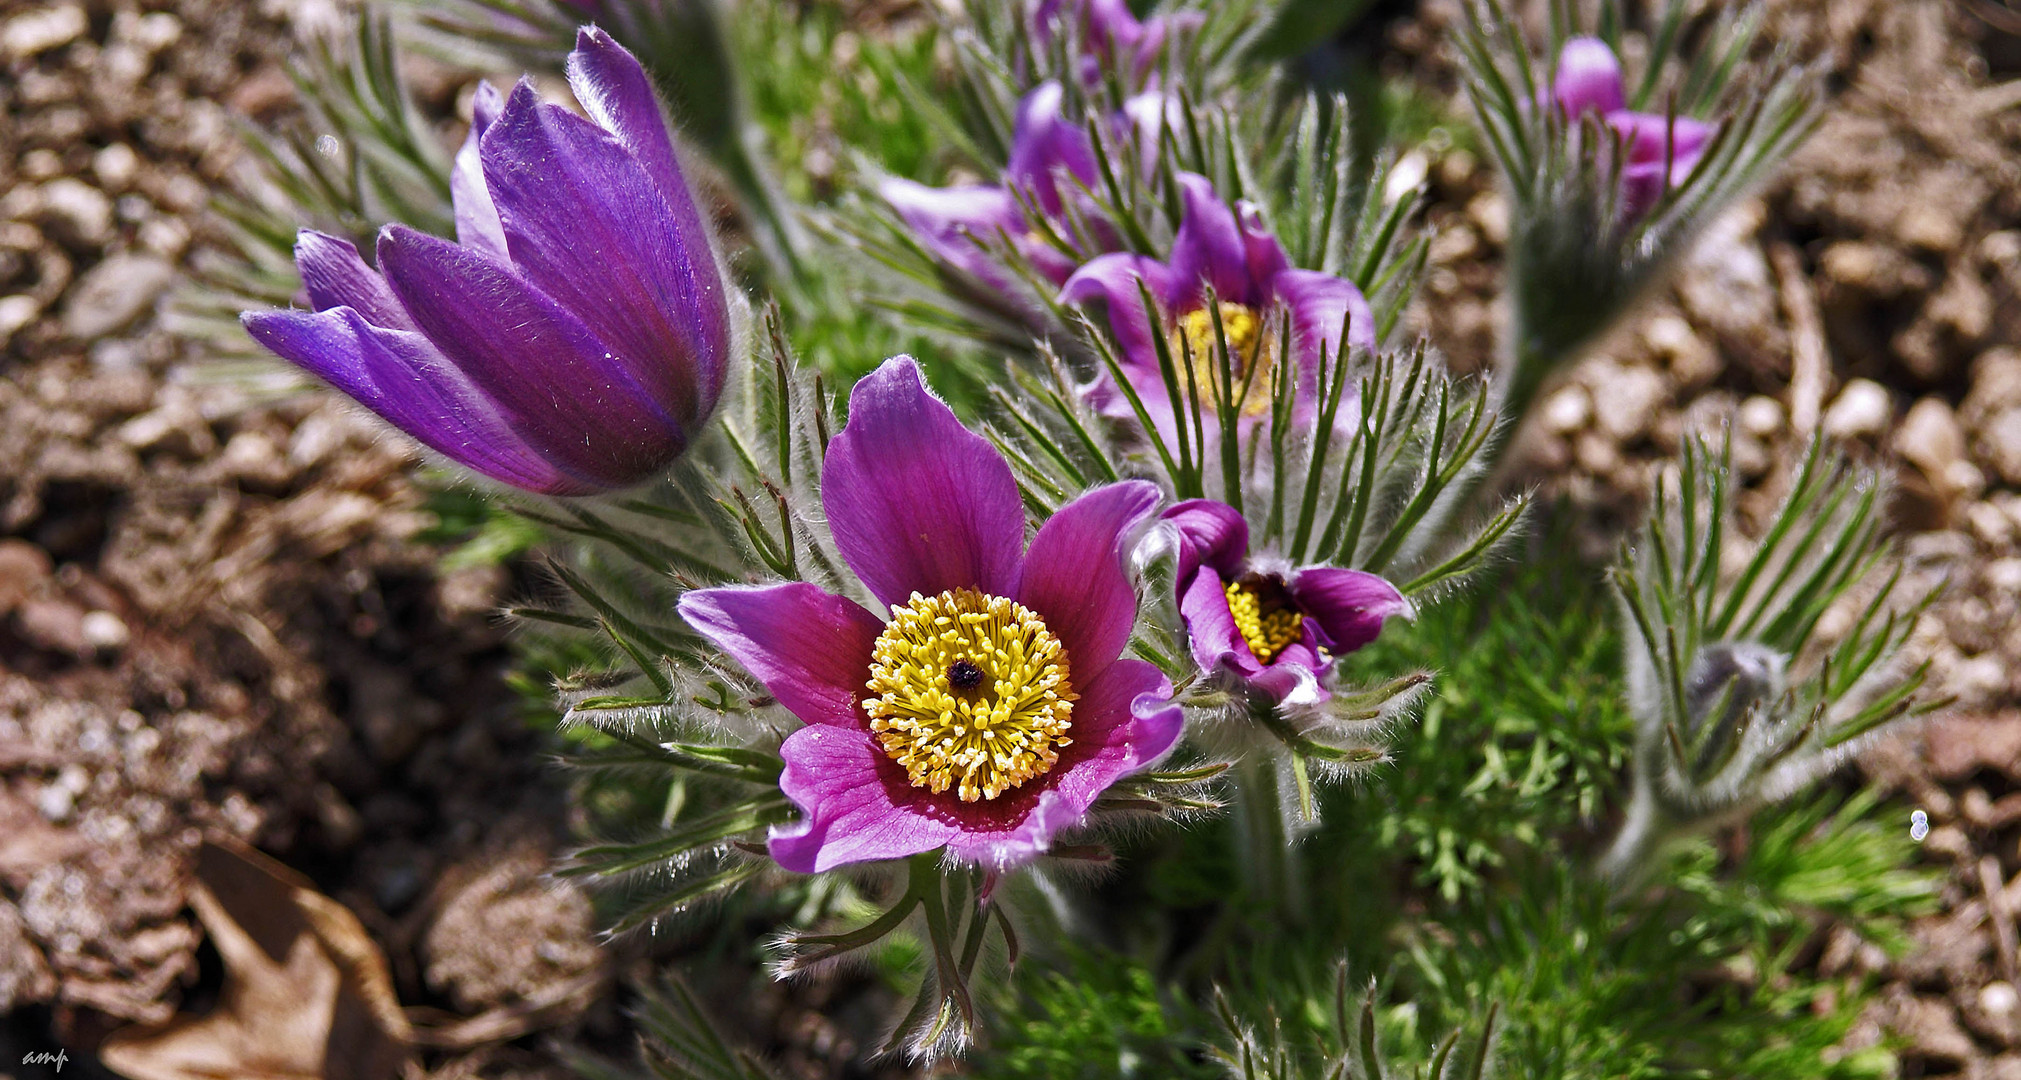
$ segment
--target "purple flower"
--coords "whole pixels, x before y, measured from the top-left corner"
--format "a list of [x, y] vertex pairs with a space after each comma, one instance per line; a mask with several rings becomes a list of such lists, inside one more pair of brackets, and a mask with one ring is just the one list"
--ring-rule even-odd
[[[1263, 226], [1259, 209], [1244, 201], [1232, 211], [1205, 177], [1181, 172], [1182, 220], [1167, 262], [1123, 252], [1099, 256], [1080, 268], [1062, 287], [1061, 302], [1105, 301], [1122, 368], [1168, 442], [1176, 430], [1171, 401], [1160, 372], [1154, 332], [1163, 332], [1182, 381], [1189, 354], [1205, 409], [1217, 399], [1215, 313], [1206, 307], [1210, 286], [1236, 367], [1237, 410], [1246, 424], [1269, 413], [1271, 370], [1278, 362], [1279, 336], [1269, 324], [1272, 310], [1281, 303], [1291, 322], [1291, 348], [1298, 378], [1298, 422], [1312, 421], [1316, 402], [1316, 378], [1321, 356], [1332, 356], [1344, 328], [1349, 346], [1373, 350], [1376, 326], [1368, 303], [1352, 281], [1290, 266], [1281, 245]], [[1133, 411], [1112, 389], [1097, 400], [1109, 414], [1127, 418]], [[1138, 281], [1146, 285], [1159, 311], [1146, 313]]]
[[[1001, 233], [1050, 282], [1063, 283], [1081, 261], [1038, 235], [1028, 221], [1019, 196], [1053, 222], [1061, 222], [1067, 199], [1080, 197], [1073, 184], [1093, 185], [1097, 178], [1096, 156], [1086, 131], [1063, 117], [1063, 89], [1050, 81], [1029, 92], [1020, 103], [1011, 152], [1002, 184], [933, 188], [902, 178], [886, 179], [879, 191], [932, 255], [1005, 293], [1014, 290], [1015, 277], [984, 244], [997, 242]], [[1060, 236], [1071, 238], [1074, 231], [1059, 227]]]
[[1599, 39], [1585, 36], [1569, 38], [1562, 47], [1551, 92], [1552, 100], [1573, 120], [1589, 112], [1597, 114], [1622, 140], [1625, 159], [1621, 165], [1622, 214], [1631, 221], [1647, 213], [1667, 190], [1688, 177], [1715, 131], [1713, 125], [1689, 118], [1637, 112], [1627, 109], [1621, 67], [1611, 48]]
[[1238, 511], [1218, 501], [1198, 499], [1175, 504], [1161, 516], [1178, 532], [1177, 598], [1196, 662], [1206, 673], [1227, 675], [1278, 703], [1314, 704], [1330, 696], [1321, 678], [1336, 657], [1358, 650], [1377, 638], [1387, 617], [1408, 612], [1410, 605], [1392, 583], [1372, 573], [1328, 567], [1270, 569], [1250, 556], [1248, 527]]
[[1151, 663], [1119, 657], [1135, 625], [1137, 596], [1125, 563], [1134, 532], [1160, 501], [1151, 484], [1132, 480], [1091, 490], [1048, 518], [1026, 549], [1023, 504], [1006, 459], [926, 390], [914, 361], [899, 356], [855, 385], [847, 424], [827, 447], [821, 497], [837, 549], [888, 617], [806, 583], [692, 590], [678, 603], [682, 618], [744, 667], [806, 725], [784, 740], [781, 789], [803, 812], [799, 822], [773, 829], [769, 849], [779, 865], [802, 873], [945, 848], [950, 857], [1002, 869], [1043, 853], [1056, 833], [1078, 822], [1113, 781], [1165, 754], [1179, 735], [1181, 717], [1166, 677]]
[[1169, 39], [1179, 33], [1199, 28], [1205, 17], [1197, 12], [1157, 16], [1140, 21], [1131, 11], [1127, 0], [1039, 0], [1033, 15], [1033, 25], [1040, 44], [1050, 43], [1057, 20], [1076, 19], [1084, 43], [1092, 52], [1082, 57], [1080, 75], [1085, 83], [1098, 83], [1105, 68], [1113, 70], [1128, 65], [1122, 72], [1130, 88], [1155, 82], [1155, 70]]
[[496, 480], [542, 494], [582, 495], [631, 486], [661, 473], [686, 447], [717, 404], [733, 343], [728, 289], [648, 78], [634, 57], [599, 30], [583, 29], [568, 63], [569, 80], [589, 120], [538, 100], [531, 83], [523, 80], [507, 100], [484, 86], [451, 179], [458, 244], [394, 223], [379, 233], [374, 271], [349, 242], [310, 230], [300, 233], [295, 254], [312, 310], [246, 313], [243, 324], [259, 343], [322, 378], [443, 455]]

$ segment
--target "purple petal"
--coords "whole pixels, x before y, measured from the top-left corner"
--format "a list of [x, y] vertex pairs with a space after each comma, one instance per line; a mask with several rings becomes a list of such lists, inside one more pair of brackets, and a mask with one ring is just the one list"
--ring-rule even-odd
[[1679, 162], [1695, 162], [1714, 132], [1714, 126], [1691, 118], [1622, 111], [1609, 115], [1606, 122], [1622, 137], [1628, 163], [1662, 165], [1666, 157]]
[[251, 337], [276, 354], [317, 375], [397, 427], [438, 452], [482, 474], [523, 489], [553, 495], [580, 495], [596, 489], [558, 470], [507, 425], [496, 406], [419, 333], [373, 326], [353, 308], [340, 307], [321, 313], [290, 311], [247, 313], [242, 319]]
[[1253, 676], [1262, 670], [1235, 625], [1225, 590], [1225, 581], [1210, 567], [1201, 566], [1190, 578], [1180, 578], [1179, 607], [1194, 658], [1201, 670], [1211, 674], [1225, 666], [1245, 676]]
[[725, 284], [707, 247], [691, 243], [693, 206], [678, 214], [660, 194], [642, 166], [614, 136], [558, 107], [539, 103], [529, 83], [521, 83], [482, 142], [485, 179], [497, 207], [514, 265], [542, 290], [582, 319], [668, 414], [692, 426], [713, 410], [728, 364], [729, 319]]
[[1060, 169], [1083, 184], [1093, 185], [1097, 176], [1096, 158], [1086, 130], [1064, 119], [1062, 109], [1063, 89], [1057, 82], [1047, 81], [1028, 93], [1020, 102], [1006, 174], [1010, 182], [1029, 192], [1048, 216], [1061, 213], [1062, 199], [1057, 173]]
[[1148, 517], [1162, 499], [1156, 486], [1144, 481], [1127, 481], [1093, 489], [1060, 509], [1039, 530], [1028, 551], [1017, 600], [1037, 613], [1063, 644], [1074, 682], [1096, 681], [1127, 645], [1137, 614], [1137, 594], [1128, 572], [1129, 548], [1137, 526]]
[[916, 362], [904, 356], [892, 358], [854, 385], [847, 424], [831, 441], [825, 457], [822, 498], [837, 547], [854, 572], [883, 604], [903, 605], [915, 591], [928, 597], [955, 588], [973, 588], [995, 596], [1016, 596], [1024, 544], [1024, 509], [1009, 466], [987, 440], [962, 426], [949, 408], [927, 390]]
[[1196, 299], [1201, 283], [1212, 286], [1220, 301], [1259, 307], [1263, 298], [1249, 274], [1247, 246], [1234, 214], [1205, 177], [1190, 173], [1179, 173], [1183, 217], [1172, 247], [1171, 267], [1184, 294], [1181, 307]]
[[356, 248], [350, 241], [311, 230], [301, 230], [295, 246], [296, 261], [311, 306], [318, 312], [340, 307], [352, 307], [372, 325], [401, 330], [413, 330], [415, 326], [380, 274], [366, 265]]
[[1136, 149], [1139, 169], [1142, 175], [1150, 177], [1155, 175], [1163, 144], [1163, 133], [1168, 127], [1176, 132], [1184, 120], [1178, 98], [1159, 90], [1150, 90], [1127, 98], [1122, 107], [1118, 133], [1132, 138]]
[[1561, 49], [1553, 85], [1553, 99], [1573, 119], [1588, 111], [1606, 114], [1624, 108], [1622, 72], [1618, 59], [1605, 42], [1593, 37], [1581, 36], [1568, 39]]
[[1237, 204], [1238, 221], [1244, 244], [1246, 263], [1251, 282], [1268, 283], [1289, 266], [1289, 261], [1279, 241], [1266, 227], [1259, 207], [1245, 200]]
[[1120, 360], [1155, 373], [1159, 370], [1153, 338], [1153, 327], [1162, 325], [1163, 313], [1149, 313], [1144, 309], [1139, 281], [1143, 282], [1157, 302], [1169, 308], [1179, 298], [1180, 280], [1170, 267], [1146, 256], [1122, 253], [1098, 255], [1075, 272], [1062, 288], [1059, 300], [1064, 304], [1078, 304], [1099, 298], [1107, 304], [1110, 329], [1121, 351]]
[[1314, 271], [1293, 268], [1280, 273], [1271, 280], [1270, 287], [1276, 298], [1286, 305], [1291, 316], [1294, 341], [1300, 372], [1308, 376], [1317, 371], [1322, 355], [1330, 360], [1337, 352], [1345, 318], [1348, 346], [1372, 351], [1376, 345], [1374, 316], [1364, 296], [1351, 281]]
[[681, 617], [758, 679], [782, 705], [806, 723], [861, 727], [867, 722], [858, 704], [868, 678], [875, 641], [884, 628], [882, 621], [858, 604], [803, 582], [764, 587], [702, 589], [683, 594], [677, 605]]
[[1335, 656], [1355, 651], [1376, 639], [1386, 618], [1407, 612], [1410, 605], [1393, 584], [1378, 575], [1356, 570], [1321, 567], [1300, 570], [1288, 584], [1294, 601], [1307, 617], [1308, 625], [1317, 624], [1320, 632], [1319, 645]]
[[484, 179], [480, 151], [482, 137], [495, 121], [502, 107], [502, 97], [494, 86], [487, 81], [479, 84], [473, 103], [473, 120], [464, 142], [456, 156], [451, 177], [451, 192], [458, 240], [463, 245], [483, 252], [501, 261], [508, 261], [507, 246], [497, 210]]
[[1177, 503], [1162, 514], [1160, 518], [1175, 529], [1179, 538], [1177, 582], [1182, 589], [1188, 586], [1201, 566], [1211, 567], [1224, 581], [1240, 576], [1248, 555], [1249, 537], [1246, 521], [1234, 508], [1216, 500], [1195, 499]]
[[685, 430], [662, 411], [583, 321], [497, 262], [481, 254], [397, 224], [381, 231], [377, 260], [390, 286], [421, 331], [497, 405], [506, 422], [559, 468], [608, 488], [629, 486], [662, 471], [686, 446]]
[[1019, 240], [1027, 230], [1015, 200], [1006, 189], [993, 185], [969, 185], [935, 189], [903, 178], [887, 178], [879, 187], [880, 194], [935, 258], [973, 275], [996, 290], [1009, 292], [1016, 286], [1010, 273], [976, 241], [993, 239], [1000, 231]]
[[[782, 868], [801, 873], [816, 873], [851, 863], [899, 858], [942, 847], [959, 834], [958, 820], [926, 791], [909, 787], [903, 768], [891, 761], [867, 730], [813, 724], [789, 735], [779, 751], [786, 764], [780, 779], [780, 790], [804, 813], [800, 821], [772, 828], [767, 847]], [[894, 801], [894, 795], [904, 796], [905, 802]]]

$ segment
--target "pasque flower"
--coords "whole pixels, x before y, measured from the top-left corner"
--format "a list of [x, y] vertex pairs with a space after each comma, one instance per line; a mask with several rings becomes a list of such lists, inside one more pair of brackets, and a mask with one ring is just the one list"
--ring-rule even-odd
[[1568, 39], [1561, 49], [1551, 91], [1552, 101], [1575, 122], [1586, 113], [1596, 114], [1622, 140], [1621, 185], [1622, 213], [1631, 220], [1649, 212], [1667, 188], [1679, 184], [1689, 175], [1713, 135], [1714, 126], [1688, 117], [1677, 117], [1633, 111], [1627, 108], [1621, 66], [1609, 45], [1595, 37], [1579, 36]]
[[1378, 637], [1386, 618], [1407, 612], [1411, 606], [1393, 584], [1374, 573], [1330, 567], [1277, 568], [1250, 554], [1248, 526], [1238, 511], [1216, 500], [1196, 499], [1175, 504], [1161, 516], [1178, 533], [1176, 592], [1195, 660], [1206, 674], [1228, 677], [1278, 703], [1311, 704], [1331, 696], [1322, 678], [1336, 657], [1358, 650]]
[[[1058, 223], [1068, 200], [1077, 197], [1074, 183], [1093, 185], [1097, 178], [1097, 160], [1087, 132], [1063, 116], [1063, 89], [1050, 81], [1030, 91], [1020, 102], [1011, 152], [1002, 182], [934, 188], [901, 178], [888, 178], [879, 192], [932, 255], [1001, 291], [1011, 291], [1016, 278], [986, 246], [1004, 238], [1040, 273], [1055, 284], [1063, 282], [1082, 261], [1039, 235], [1027, 219], [1027, 205]], [[1063, 227], [1053, 231], [1073, 243], [1074, 231]]]
[[[1371, 350], [1375, 344], [1375, 323], [1366, 299], [1352, 281], [1290, 266], [1282, 246], [1263, 226], [1259, 209], [1244, 201], [1231, 210], [1204, 176], [1179, 173], [1182, 220], [1166, 261], [1129, 253], [1104, 254], [1090, 261], [1067, 279], [1060, 296], [1065, 304], [1104, 300], [1122, 368], [1165, 438], [1172, 438], [1174, 418], [1152, 333], [1163, 333], [1176, 365], [1190, 357], [1203, 406], [1209, 408], [1219, 391], [1214, 360], [1218, 344], [1214, 310], [1208, 308], [1210, 290], [1235, 366], [1236, 408], [1246, 423], [1269, 413], [1271, 370], [1279, 361], [1279, 337], [1266, 323], [1280, 303], [1291, 321], [1291, 359], [1296, 366], [1300, 420], [1312, 419], [1319, 359], [1333, 354], [1344, 333], [1350, 346]], [[1113, 392], [1097, 399], [1112, 415], [1129, 416], [1132, 410]], [[1147, 288], [1158, 311], [1145, 312], [1139, 281]]]
[[526, 80], [506, 99], [484, 86], [451, 179], [458, 243], [394, 224], [379, 233], [374, 271], [349, 242], [314, 231], [301, 232], [295, 251], [312, 311], [248, 312], [242, 319], [256, 341], [332, 384], [441, 454], [496, 480], [542, 494], [582, 495], [625, 487], [654, 477], [684, 451], [717, 404], [732, 346], [731, 295], [649, 81], [633, 56], [597, 29], [583, 29], [568, 62], [569, 81], [589, 120], [539, 100]]
[[1093, 489], [1060, 509], [1039, 528], [1026, 550], [1024, 507], [1007, 461], [926, 389], [914, 361], [899, 356], [857, 383], [847, 423], [827, 447], [822, 480], [822, 504], [838, 551], [886, 615], [806, 583], [696, 590], [683, 595], [678, 608], [687, 623], [738, 662], [804, 723], [782, 745], [781, 789], [803, 816], [772, 831], [769, 851], [783, 868], [804, 872], [943, 849], [954, 859], [1002, 870], [1042, 854], [1058, 831], [1079, 822], [1107, 786], [1167, 752], [1181, 728], [1168, 679], [1151, 663], [1119, 657], [1135, 626], [1137, 595], [1126, 565], [1131, 543], [1160, 500], [1151, 483], [1128, 481]]
[[1140, 20], [1131, 10], [1127, 0], [1039, 0], [1034, 10], [1033, 25], [1040, 42], [1049, 41], [1057, 23], [1069, 19], [1076, 21], [1089, 52], [1081, 58], [1079, 75], [1087, 83], [1099, 82], [1104, 70], [1116, 70], [1132, 88], [1155, 81], [1155, 69], [1168, 42], [1179, 33], [1199, 27], [1204, 18], [1197, 12], [1162, 15]]

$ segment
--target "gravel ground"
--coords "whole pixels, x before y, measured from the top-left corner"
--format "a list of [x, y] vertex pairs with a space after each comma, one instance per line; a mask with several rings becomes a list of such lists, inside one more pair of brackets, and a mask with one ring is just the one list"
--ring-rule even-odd
[[[314, 397], [273, 403], [185, 379], [192, 349], [162, 328], [159, 308], [182, 266], [218, 236], [204, 204], [240, 161], [234, 118], [284, 115], [293, 98], [281, 64], [314, 5], [274, 0], [4, 0], [0, 6], [0, 572], [0, 1062], [55, 1041], [89, 1052], [107, 1033], [217, 992], [217, 963], [187, 906], [190, 865], [203, 835], [240, 837], [281, 858], [353, 911], [386, 954], [395, 988], [425, 1036], [431, 1075], [555, 1075], [542, 1037], [615, 1038], [614, 971], [628, 960], [593, 947], [586, 899], [535, 881], [569, 824], [542, 745], [499, 678], [509, 659], [488, 611], [519, 586], [495, 569], [439, 573], [409, 452], [345, 406]], [[1873, 754], [1868, 771], [1929, 815], [1925, 858], [1946, 871], [1945, 911], [1917, 926], [1918, 951], [1897, 963], [1835, 927], [1820, 930], [1820, 965], [1874, 971], [1889, 987], [1866, 1038], [1897, 1030], [1909, 1044], [1904, 1075], [2021, 1080], [2015, 922], [2021, 897], [2021, 349], [2021, 50], [2021, 18], [1987, 0], [1785, 0], [1770, 5], [1777, 36], [1830, 48], [1837, 100], [1820, 131], [1776, 184], [1717, 224], [1679, 279], [1547, 397], [1524, 444], [1531, 475], [1604, 528], [1631, 519], [1657, 465], [1695, 425], [1735, 417], [1737, 469], [1756, 483], [1816, 428], [1863, 445], [1896, 472], [1905, 545], [1922, 562], [1952, 568], [1953, 587], [1925, 637], [1959, 712]], [[1427, 295], [1431, 335], [1461, 363], [1484, 363], [1495, 331], [1492, 283], [1507, 214], [1479, 162], [1453, 151], [1427, 159], [1441, 229]], [[1391, 28], [1398, 63], [1451, 82], [1440, 39], [1458, 9], [1453, 0], [1426, 0], [1420, 18]], [[808, 1002], [782, 996], [757, 1005], [781, 1029], [800, 1027], [809, 1072], [849, 1051]]]

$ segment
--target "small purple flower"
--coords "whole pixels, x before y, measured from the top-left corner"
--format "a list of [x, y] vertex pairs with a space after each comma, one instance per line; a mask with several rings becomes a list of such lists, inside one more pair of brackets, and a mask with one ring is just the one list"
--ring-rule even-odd
[[534, 492], [571, 497], [622, 488], [651, 479], [681, 454], [716, 407], [733, 345], [729, 290], [645, 71], [630, 54], [599, 30], [585, 28], [567, 62], [570, 83], [589, 120], [538, 100], [531, 83], [523, 80], [506, 101], [488, 85], [479, 90], [472, 129], [455, 162], [451, 184], [459, 244], [394, 223], [379, 233], [375, 272], [348, 241], [305, 229], [295, 251], [312, 311], [246, 312], [242, 322], [259, 343], [332, 384], [441, 454], [496, 480]]
[[[1182, 219], [1167, 262], [1125, 252], [1098, 256], [1074, 273], [1061, 290], [1062, 303], [1104, 300], [1122, 368], [1165, 439], [1172, 439], [1176, 424], [1159, 365], [1153, 326], [1162, 329], [1181, 380], [1189, 354], [1204, 406], [1210, 410], [1218, 392], [1212, 359], [1217, 347], [1214, 314], [1206, 305], [1210, 286], [1235, 364], [1238, 396], [1247, 382], [1250, 392], [1235, 403], [1245, 424], [1269, 413], [1271, 369], [1279, 362], [1279, 336], [1268, 324], [1273, 309], [1281, 303], [1291, 322], [1291, 345], [1298, 381], [1298, 422], [1313, 420], [1320, 358], [1332, 356], [1345, 328], [1348, 346], [1373, 350], [1376, 326], [1368, 303], [1352, 281], [1290, 266], [1280, 243], [1264, 228], [1258, 208], [1244, 201], [1232, 211], [1205, 177], [1181, 172]], [[1109, 414], [1127, 418], [1133, 411], [1112, 389], [1097, 400]], [[1159, 311], [1146, 313], [1138, 281], [1146, 285]]]
[[1140, 20], [1131, 11], [1127, 0], [1039, 0], [1033, 15], [1033, 25], [1040, 44], [1050, 42], [1057, 20], [1072, 19], [1078, 22], [1082, 38], [1091, 53], [1082, 57], [1080, 75], [1085, 83], [1099, 83], [1104, 69], [1120, 70], [1130, 88], [1156, 83], [1155, 71], [1168, 41], [1178, 34], [1199, 28], [1205, 17], [1197, 12], [1164, 15]]
[[1181, 717], [1168, 680], [1153, 664], [1120, 657], [1136, 621], [1137, 595], [1126, 567], [1130, 541], [1160, 500], [1155, 486], [1136, 480], [1096, 487], [1044, 522], [1026, 550], [1024, 506], [1006, 460], [926, 389], [914, 361], [899, 356], [855, 384], [847, 424], [826, 449], [821, 499], [838, 551], [889, 616], [805, 583], [692, 590], [679, 601], [681, 617], [755, 676], [804, 726], [784, 740], [781, 788], [804, 816], [770, 834], [770, 853], [786, 869], [811, 873], [854, 862], [893, 859], [942, 848], [959, 860], [1004, 870], [1044, 853], [1056, 833], [1077, 823], [1111, 783], [1163, 755], [1179, 736]]
[[1595, 113], [1622, 139], [1625, 158], [1621, 168], [1622, 214], [1631, 221], [1645, 215], [1669, 188], [1687, 179], [1713, 135], [1714, 126], [1698, 120], [1627, 110], [1621, 65], [1611, 49], [1600, 39], [1582, 36], [1568, 39], [1562, 48], [1551, 92], [1552, 99], [1573, 121], [1587, 113]]
[[[1097, 160], [1086, 130], [1063, 117], [1063, 89], [1050, 81], [1029, 92], [1020, 103], [1011, 152], [1002, 184], [933, 188], [902, 178], [886, 179], [879, 192], [932, 255], [1005, 293], [1014, 290], [1014, 276], [986, 246], [1004, 236], [1039, 272], [1056, 285], [1064, 281], [1082, 261], [1039, 236], [1028, 221], [1019, 196], [1053, 222], [1061, 222], [1067, 201], [1081, 196], [1073, 184], [1093, 185], [1097, 178]], [[1061, 228], [1054, 230], [1071, 241], [1073, 230]]]
[[1278, 703], [1315, 704], [1331, 696], [1322, 679], [1336, 657], [1358, 650], [1377, 638], [1387, 617], [1407, 613], [1411, 605], [1391, 583], [1376, 574], [1330, 567], [1272, 568], [1251, 557], [1247, 524], [1238, 511], [1219, 501], [1196, 499], [1173, 505], [1161, 517], [1178, 532], [1177, 598], [1196, 661], [1204, 672], [1229, 676]]

